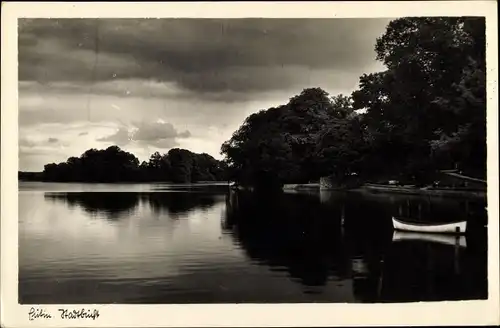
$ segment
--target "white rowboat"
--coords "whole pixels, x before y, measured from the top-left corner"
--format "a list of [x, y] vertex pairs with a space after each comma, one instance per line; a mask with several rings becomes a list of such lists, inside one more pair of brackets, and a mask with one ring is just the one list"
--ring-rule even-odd
[[397, 219], [393, 217], [392, 220], [393, 226], [395, 230], [406, 231], [420, 232], [429, 233], [436, 233], [459, 234], [463, 234], [466, 232], [467, 222], [465, 221], [450, 223], [443, 224], [413, 223], [405, 222]]

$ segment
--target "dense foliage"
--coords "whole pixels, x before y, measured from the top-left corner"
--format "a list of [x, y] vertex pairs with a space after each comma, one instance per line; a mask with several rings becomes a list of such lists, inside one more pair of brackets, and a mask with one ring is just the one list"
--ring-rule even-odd
[[409, 18], [394, 20], [388, 25], [386, 33], [377, 40], [376, 49], [377, 56], [387, 67], [387, 71], [361, 76], [359, 89], [353, 93], [354, 107], [368, 109], [365, 119], [371, 138], [373, 155], [371, 161], [381, 174], [396, 170], [409, 175], [424, 175], [436, 168], [458, 168], [484, 174], [486, 167], [486, 143], [485, 130], [486, 116], [485, 67], [485, 34], [484, 18]]
[[[485, 22], [483, 18], [450, 17], [446, 18], [404, 18], [391, 21], [384, 35], [378, 39], [375, 47], [377, 58], [387, 66], [387, 71], [361, 76], [359, 88], [349, 97], [342, 96], [332, 97], [319, 88], [306, 89], [283, 106], [261, 111], [248, 117], [244, 123], [221, 148], [232, 178], [242, 184], [277, 186], [287, 182], [305, 182], [330, 174], [341, 183], [354, 172], [367, 179], [395, 177], [421, 184], [432, 181], [433, 173], [440, 169], [458, 168], [484, 178], [486, 167], [486, 135], [485, 46]], [[364, 114], [356, 114], [359, 109], [365, 110]]]
[[226, 156], [231, 178], [244, 185], [263, 186], [268, 187], [281, 185], [288, 182], [305, 182], [317, 179], [321, 176], [333, 173], [342, 174], [346, 173], [350, 170], [342, 164], [354, 155], [355, 149], [345, 149], [347, 144], [359, 143], [361, 132], [359, 122], [350, 105], [350, 99], [341, 95], [333, 98], [320, 88], [305, 89], [300, 95], [294, 97], [285, 105], [256, 113], [248, 117], [243, 125], [233, 135], [231, 139], [222, 145], [222, 153]]
[[126, 152], [114, 145], [104, 150], [89, 149], [79, 157], [70, 157], [66, 162], [46, 164], [41, 178], [46, 181], [105, 182], [144, 181], [165, 181], [179, 183], [205, 181], [215, 181], [224, 179], [224, 171], [223, 164], [207, 154], [196, 154], [184, 149], [175, 148], [162, 155], [157, 152], [153, 153], [148, 162], [144, 162], [139, 165], [139, 161], [133, 154]]

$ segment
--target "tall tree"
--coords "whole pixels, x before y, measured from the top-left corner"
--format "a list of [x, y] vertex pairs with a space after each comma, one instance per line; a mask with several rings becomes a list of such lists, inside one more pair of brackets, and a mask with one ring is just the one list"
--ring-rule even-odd
[[175, 148], [168, 151], [168, 156], [171, 166], [171, 181], [177, 183], [182, 183], [191, 182], [192, 180], [193, 154], [189, 151], [184, 149]]
[[[389, 169], [397, 167], [411, 175], [427, 170], [434, 166], [446, 167], [457, 161], [462, 166], [481, 167], [484, 160], [484, 116], [486, 111], [484, 81], [484, 19], [461, 17], [431, 18], [402, 18], [390, 22], [384, 35], [377, 39], [376, 48], [377, 58], [385, 64], [388, 69], [384, 72], [362, 76], [360, 80], [360, 89], [353, 93], [354, 108], [367, 108], [365, 119], [374, 142], [373, 149], [384, 155], [388, 163], [385, 167]], [[468, 160], [474, 149], [476, 162]]]
[[[250, 115], [239, 129], [233, 134], [232, 138], [223, 144], [221, 151], [225, 156], [233, 178], [241, 183], [262, 186], [268, 185], [279, 186], [285, 183], [297, 183], [318, 179], [322, 173], [331, 174], [335, 169], [328, 157], [334, 153], [327, 154], [323, 149], [318, 148], [318, 142], [325, 146], [334, 147], [331, 143], [327, 143], [326, 130], [333, 134], [343, 132], [342, 124], [346, 124], [354, 117], [351, 98], [340, 95], [333, 98], [321, 88], [309, 88], [302, 91], [299, 95], [292, 97], [287, 104]], [[337, 156], [337, 165], [350, 166], [344, 162], [350, 160], [350, 157]], [[336, 141], [345, 142], [350, 138], [342, 138]]]

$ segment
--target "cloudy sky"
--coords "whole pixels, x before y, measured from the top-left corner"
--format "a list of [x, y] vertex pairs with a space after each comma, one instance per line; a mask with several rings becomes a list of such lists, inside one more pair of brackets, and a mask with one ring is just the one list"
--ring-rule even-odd
[[145, 160], [155, 151], [166, 152], [173, 147], [185, 148], [195, 152], [206, 152], [219, 159], [220, 144], [229, 138], [249, 114], [283, 103], [306, 87], [322, 87], [331, 94], [350, 94], [358, 85], [360, 74], [383, 70], [382, 65], [375, 60], [374, 46], [376, 38], [383, 34], [389, 19], [213, 19], [21, 19], [19, 25], [19, 170], [41, 171], [45, 163], [65, 161], [69, 156], [78, 156], [89, 148], [103, 148], [115, 144]]

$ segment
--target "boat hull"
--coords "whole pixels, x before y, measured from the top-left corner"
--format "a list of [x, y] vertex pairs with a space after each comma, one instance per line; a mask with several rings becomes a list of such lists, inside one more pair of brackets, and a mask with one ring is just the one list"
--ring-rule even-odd
[[464, 234], [466, 231], [467, 225], [466, 221], [444, 224], [418, 224], [405, 222], [397, 219], [393, 217], [392, 219], [394, 230], [404, 231], [430, 233], [453, 234]]

